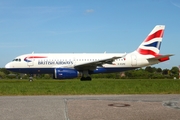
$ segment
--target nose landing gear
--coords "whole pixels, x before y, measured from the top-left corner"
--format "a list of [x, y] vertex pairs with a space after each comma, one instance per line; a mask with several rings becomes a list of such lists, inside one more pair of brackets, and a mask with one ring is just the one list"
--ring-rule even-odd
[[32, 82], [33, 80], [33, 74], [30, 74], [29, 81]]

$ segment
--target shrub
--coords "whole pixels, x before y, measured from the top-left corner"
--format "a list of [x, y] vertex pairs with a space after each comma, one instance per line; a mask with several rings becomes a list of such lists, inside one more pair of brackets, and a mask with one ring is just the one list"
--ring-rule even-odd
[[6, 77], [5, 73], [1, 72], [0, 73], [0, 79], [2, 79]]

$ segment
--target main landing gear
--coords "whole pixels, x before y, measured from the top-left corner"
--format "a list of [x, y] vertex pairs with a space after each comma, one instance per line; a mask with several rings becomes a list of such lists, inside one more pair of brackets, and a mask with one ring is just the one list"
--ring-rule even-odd
[[82, 76], [80, 80], [83, 81], [91, 81], [92, 79], [88, 72], [89, 71], [83, 71], [82, 74]]
[[90, 77], [81, 77], [81, 79], [79, 80], [84, 81], [91, 81], [93, 79]]

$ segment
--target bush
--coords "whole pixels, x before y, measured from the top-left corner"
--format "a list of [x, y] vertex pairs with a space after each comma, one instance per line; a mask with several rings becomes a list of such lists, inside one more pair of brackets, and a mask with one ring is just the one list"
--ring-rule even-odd
[[8, 73], [7, 78], [12, 79], [14, 79], [18, 76], [15, 74], [9, 74]]
[[0, 73], [0, 79], [4, 79], [6, 77], [5, 73], [1, 72]]
[[46, 79], [50, 79], [51, 77], [52, 76], [48, 74], [44, 74], [44, 77], [42, 78]]

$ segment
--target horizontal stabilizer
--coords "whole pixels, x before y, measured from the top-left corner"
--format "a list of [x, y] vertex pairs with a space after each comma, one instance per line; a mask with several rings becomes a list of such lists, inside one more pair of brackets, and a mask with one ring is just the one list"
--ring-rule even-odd
[[169, 57], [174, 55], [172, 54], [168, 54], [166, 55], [158, 55], [152, 58], [147, 59], [150, 60], [151, 60], [155, 59], [161, 61], [159, 62], [163, 62], [169, 60]]

